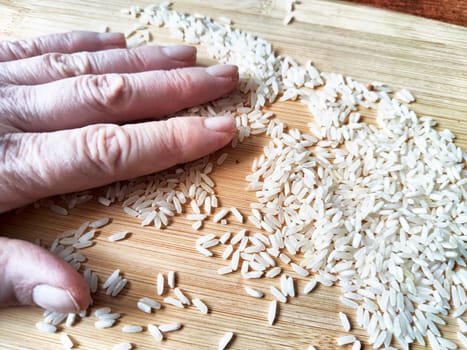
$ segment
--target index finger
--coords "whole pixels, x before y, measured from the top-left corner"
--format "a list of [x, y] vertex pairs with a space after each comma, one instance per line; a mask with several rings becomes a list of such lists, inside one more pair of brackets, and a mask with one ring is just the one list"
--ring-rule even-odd
[[15, 41], [0, 41], [0, 62], [15, 60], [31, 57], [53, 52], [64, 53], [70, 53], [82, 51], [95, 51], [116, 48], [126, 48], [125, 36], [121, 33], [101, 33], [86, 31], [75, 31], [72, 32], [48, 35], [30, 39]]

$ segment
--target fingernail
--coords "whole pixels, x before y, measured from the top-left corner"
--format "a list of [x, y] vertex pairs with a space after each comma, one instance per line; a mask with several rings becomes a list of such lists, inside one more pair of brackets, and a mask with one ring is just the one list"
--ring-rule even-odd
[[206, 72], [212, 76], [221, 77], [227, 78], [238, 79], [238, 67], [234, 65], [224, 65], [221, 64], [212, 66], [206, 68]]
[[208, 117], [204, 119], [204, 126], [209, 129], [220, 132], [233, 132], [235, 127], [234, 120], [233, 118], [225, 116], [221, 116], [219, 117]]
[[32, 298], [34, 303], [44, 309], [52, 311], [65, 312], [79, 312], [79, 306], [73, 296], [67, 290], [43, 284], [35, 286], [32, 292]]
[[126, 46], [125, 36], [121, 33], [98, 33], [97, 36], [99, 38], [106, 48], [117, 48]]
[[177, 46], [167, 46], [162, 48], [163, 53], [170, 58], [175, 60], [182, 61], [190, 61], [195, 59], [196, 55], [196, 48], [191, 46], [183, 45], [179, 45]]

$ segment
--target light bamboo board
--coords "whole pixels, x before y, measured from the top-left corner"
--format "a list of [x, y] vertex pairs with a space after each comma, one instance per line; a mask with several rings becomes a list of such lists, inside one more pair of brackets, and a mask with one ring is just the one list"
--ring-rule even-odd
[[[344, 335], [336, 311], [345, 310], [355, 325], [354, 311], [341, 306], [339, 302], [340, 289], [319, 287], [309, 296], [301, 295], [280, 308], [278, 321], [273, 328], [267, 325], [266, 316], [270, 295], [263, 301], [244, 296], [243, 286], [248, 285], [267, 291], [276, 280], [245, 281], [237, 274], [217, 276], [215, 271], [226, 263], [219, 257], [221, 249], [214, 249], [217, 258], [205, 258], [194, 250], [195, 239], [207, 232], [224, 233], [224, 226], [207, 223], [202, 232], [194, 232], [186, 220], [179, 218], [167, 229], [160, 231], [139, 226], [138, 222], [124, 214], [119, 206], [108, 208], [92, 203], [73, 210], [69, 217], [60, 217], [44, 209], [27, 209], [19, 215], [9, 214], [0, 217], [0, 234], [29, 240], [38, 237], [49, 243], [61, 231], [79, 226], [81, 222], [106, 216], [112, 217], [114, 222], [101, 230], [95, 246], [84, 251], [88, 258], [86, 265], [92, 267], [102, 279], [116, 268], [121, 268], [130, 282], [129, 287], [117, 298], [109, 298], [100, 293], [95, 297], [96, 305], [108, 305], [125, 316], [113, 329], [101, 331], [93, 329], [94, 318], [87, 318], [67, 332], [82, 349], [107, 349], [121, 341], [130, 341], [139, 349], [216, 349], [218, 341], [227, 330], [237, 333], [231, 349], [306, 349], [308, 345], [314, 345], [319, 349], [333, 349], [337, 337]], [[233, 1], [177, 1], [174, 7], [185, 12], [199, 12], [215, 18], [222, 15], [231, 18], [236, 26], [272, 42], [279, 53], [291, 55], [301, 63], [311, 58], [320, 70], [343, 73], [364, 82], [381, 81], [396, 89], [403, 87], [410, 89], [418, 100], [411, 106], [418, 114], [434, 117], [442, 128], [449, 128], [457, 134], [459, 145], [467, 149], [467, 29], [420, 18], [338, 2], [318, 1], [303, 1], [296, 9], [297, 20], [286, 28], [281, 24], [285, 13], [285, 1]], [[103, 1], [96, 3], [89, 1], [2, 1], [0, 5], [0, 39], [15, 39], [50, 33], [79, 29], [98, 30], [104, 24], [116, 31], [126, 30], [134, 21], [120, 14], [119, 9], [131, 5], [122, 1]], [[235, 150], [228, 150], [230, 155], [223, 167], [216, 169], [213, 175], [222, 206], [237, 206], [245, 215], [255, 194], [243, 191], [252, 160], [259, 155], [265, 138], [251, 138]], [[0, 349], [60, 349], [59, 336], [40, 334], [33, 326], [41, 317], [41, 311], [36, 307], [0, 309]], [[196, 309], [179, 310], [169, 306], [151, 317], [136, 310], [136, 300], [142, 296], [155, 296], [155, 280], [157, 272], [178, 271], [177, 284], [192, 297], [201, 297], [210, 307], [211, 313], [204, 317]], [[148, 333], [127, 336], [120, 331], [121, 325], [176, 322], [184, 323], [184, 329], [171, 333], [163, 343], [156, 345]], [[309, 116], [305, 108], [297, 103], [275, 104], [272, 109], [291, 126], [305, 130]], [[106, 241], [106, 236], [122, 230], [133, 232], [128, 240], [112, 244]], [[454, 340], [457, 326], [448, 318], [448, 326], [442, 327], [443, 335]], [[164, 30], [154, 29], [157, 42], [174, 42]], [[367, 337], [364, 330], [356, 328], [351, 332], [364, 341]], [[200, 63], [211, 63], [200, 49]], [[238, 226], [231, 220], [230, 230], [248, 226]], [[299, 279], [298, 287], [301, 291], [306, 281]], [[151, 3], [140, 0], [140, 6]], [[373, 121], [370, 113], [366, 120]], [[413, 349], [425, 349], [415, 345]]]

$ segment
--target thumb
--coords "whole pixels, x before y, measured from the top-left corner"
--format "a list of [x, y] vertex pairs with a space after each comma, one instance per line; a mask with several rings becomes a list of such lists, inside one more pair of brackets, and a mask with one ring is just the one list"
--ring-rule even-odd
[[66, 312], [78, 312], [87, 308], [90, 302], [90, 296], [89, 287], [81, 276], [66, 262], [59, 257], [55, 256], [43, 248], [29, 242], [19, 240], [0, 237], [0, 306], [23, 305], [36, 305], [51, 311]]

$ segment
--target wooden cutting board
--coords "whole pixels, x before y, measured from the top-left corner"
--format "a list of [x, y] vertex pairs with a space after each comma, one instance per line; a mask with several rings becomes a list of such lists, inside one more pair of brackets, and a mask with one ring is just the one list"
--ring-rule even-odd
[[[344, 309], [355, 327], [354, 311], [339, 305], [339, 288], [318, 287], [311, 295], [301, 295], [280, 308], [278, 321], [272, 328], [266, 324], [267, 309], [271, 295], [262, 300], [244, 296], [243, 286], [248, 285], [266, 291], [278, 281], [244, 281], [238, 273], [219, 277], [215, 270], [225, 265], [217, 248], [215, 258], [207, 258], [194, 251], [194, 241], [207, 232], [221, 233], [227, 231], [224, 226], [207, 223], [202, 232], [195, 232], [184, 218], [177, 218], [169, 228], [161, 231], [141, 227], [138, 222], [125, 214], [118, 204], [108, 208], [95, 203], [89, 203], [72, 210], [69, 216], [58, 216], [45, 209], [28, 208], [19, 214], [5, 214], [0, 217], [0, 234], [30, 240], [37, 237], [49, 243], [63, 230], [75, 228], [85, 221], [105, 217], [112, 217], [114, 222], [100, 230], [96, 245], [83, 251], [88, 257], [86, 264], [96, 271], [102, 280], [116, 268], [121, 268], [130, 285], [118, 298], [109, 298], [100, 291], [95, 298], [96, 305], [107, 305], [124, 315], [118, 325], [111, 329], [99, 331], [93, 328], [94, 317], [86, 318], [67, 332], [82, 349], [111, 349], [113, 344], [123, 341], [133, 342], [137, 349], [215, 349], [224, 332], [233, 331], [237, 334], [231, 349], [306, 349], [308, 345], [314, 345], [319, 349], [333, 349], [337, 337], [345, 335], [340, 325], [337, 312]], [[304, 1], [296, 8], [296, 20], [287, 27], [282, 24], [286, 9], [285, 1], [272, 0], [254, 1], [233, 1], [176, 1], [174, 8], [188, 13], [199, 12], [215, 18], [225, 16], [232, 19], [236, 27], [252, 32], [273, 43], [278, 53], [290, 55], [302, 63], [311, 58], [320, 70], [345, 74], [364, 82], [381, 81], [396, 89], [404, 87], [410, 89], [418, 99], [411, 107], [420, 115], [430, 116], [439, 121], [439, 127], [452, 129], [458, 137], [457, 143], [467, 150], [467, 32], [465, 28], [401, 14], [363, 7], [342, 2]], [[79, 29], [98, 30], [105, 24], [115, 31], [124, 31], [136, 22], [120, 13], [120, 9], [131, 5], [123, 1], [2, 1], [0, 5], [0, 39], [15, 39]], [[250, 139], [235, 150], [226, 149], [230, 154], [224, 166], [216, 170], [213, 176], [222, 206], [236, 206], [246, 215], [255, 193], [243, 191], [252, 160], [260, 154], [265, 138], [257, 137]], [[41, 310], [31, 307], [0, 309], [0, 349], [61, 349], [58, 334], [41, 334], [33, 326], [41, 317]], [[191, 297], [199, 297], [209, 305], [211, 312], [205, 317], [193, 308], [182, 310], [168, 307], [154, 315], [146, 315], [136, 310], [136, 300], [143, 296], [155, 296], [155, 280], [158, 272], [166, 272], [171, 270], [177, 271], [177, 285]], [[148, 334], [127, 335], [121, 332], [122, 324], [145, 324], [150, 323], [182, 322], [183, 330], [169, 334], [163, 343], [157, 345]], [[271, 109], [292, 126], [305, 130], [309, 115], [303, 106], [293, 102], [274, 105]], [[111, 234], [123, 230], [131, 231], [131, 238], [111, 245], [105, 238]], [[156, 42], [175, 42], [165, 30], [153, 28]], [[455, 340], [456, 324], [448, 318], [448, 325], [441, 328], [445, 337]], [[367, 339], [365, 331], [356, 327], [351, 332], [363, 341]], [[210, 63], [204, 51], [200, 49], [200, 63]], [[231, 219], [231, 231], [249, 225], [235, 225]], [[306, 281], [299, 279], [298, 287], [301, 291]], [[139, 5], [148, 5], [150, 1], [138, 1]], [[417, 344], [413, 349], [425, 349]]]

